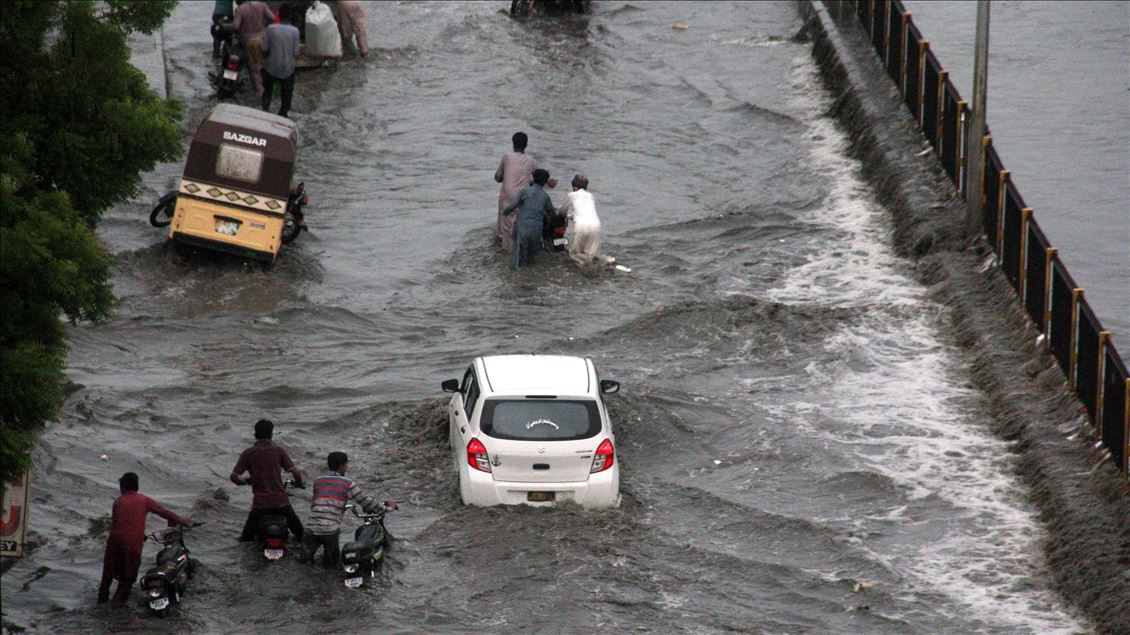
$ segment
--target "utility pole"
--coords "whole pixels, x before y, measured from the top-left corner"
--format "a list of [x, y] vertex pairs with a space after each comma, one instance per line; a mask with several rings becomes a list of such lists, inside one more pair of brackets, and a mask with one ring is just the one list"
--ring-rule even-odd
[[974, 237], [983, 233], [983, 164], [984, 150], [983, 139], [985, 135], [986, 121], [990, 0], [977, 0], [977, 6], [972, 109], [970, 115], [970, 131], [967, 151], [966, 182], [966, 199], [968, 207], [965, 231], [967, 237]]

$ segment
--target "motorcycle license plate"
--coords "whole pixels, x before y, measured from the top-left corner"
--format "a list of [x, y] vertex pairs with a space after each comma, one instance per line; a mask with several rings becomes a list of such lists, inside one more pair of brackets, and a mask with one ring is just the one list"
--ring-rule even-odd
[[265, 549], [264, 552], [265, 557], [270, 560], [274, 560], [281, 559], [284, 554], [284, 549]]
[[553, 245], [558, 247], [562, 247], [568, 244], [568, 238], [557, 238], [553, 240]]
[[348, 578], [344, 580], [344, 583], [347, 588], [355, 589], [360, 587], [363, 582], [363, 577], [354, 577], [352, 578]]
[[167, 608], [169, 605], [169, 598], [159, 598], [150, 601], [149, 604], [150, 608], [154, 610], [161, 610]]
[[230, 69], [225, 69], [223, 73], [223, 79], [228, 80], [234, 80], [238, 79], [238, 71]]

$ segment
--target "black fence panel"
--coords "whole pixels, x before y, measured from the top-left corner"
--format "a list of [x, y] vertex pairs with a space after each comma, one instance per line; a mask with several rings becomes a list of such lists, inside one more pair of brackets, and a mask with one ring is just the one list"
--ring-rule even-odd
[[925, 136], [934, 147], [937, 154], [938, 149], [937, 128], [939, 88], [939, 81], [941, 70], [940, 64], [932, 52], [926, 51], [923, 78], [923, 113], [921, 127]]
[[998, 207], [999, 197], [1000, 175], [1003, 169], [1002, 165], [994, 147], [990, 145], [985, 150], [985, 164], [983, 174], [983, 184], [984, 202], [982, 211], [984, 227], [987, 239], [995, 251], [997, 242], [997, 232], [999, 211]]
[[921, 114], [919, 101], [921, 93], [920, 67], [920, 43], [923, 39], [916, 26], [910, 23], [907, 30], [906, 55], [906, 74], [904, 92], [904, 100], [916, 121], [920, 121]]
[[1027, 267], [1026, 272], [1024, 304], [1028, 314], [1037, 325], [1040, 332], [1044, 332], [1046, 327], [1044, 320], [1044, 304], [1047, 290], [1046, 283], [1047, 249], [1051, 246], [1033, 217], [1028, 224], [1026, 246]]
[[1003, 217], [1001, 257], [1001, 268], [1007, 279], [1019, 293], [1020, 287], [1020, 266], [1022, 231], [1022, 212], [1024, 203], [1014, 185], [1009, 180], [1006, 184], [1003, 213]]
[[1051, 325], [1049, 331], [1050, 344], [1052, 352], [1064, 373], [1070, 378], [1073, 301], [1072, 295], [1075, 284], [1058, 258], [1053, 258], [1051, 283], [1052, 287], [1051, 310]]
[[1078, 396], [1086, 408], [1091, 422], [1097, 424], [1098, 409], [1097, 396], [1098, 398], [1099, 367], [1100, 357], [1099, 352], [1101, 324], [1084, 298], [1079, 303], [1079, 310], [1077, 328], [1077, 349], [1075, 387]]
[[882, 61], [884, 54], [884, 46], [887, 20], [886, 19], [890, 9], [890, 0], [879, 0], [874, 6], [872, 17], [872, 22], [870, 32], [873, 46]]
[[886, 65], [889, 76], [901, 87], [901, 72], [903, 60], [903, 26], [902, 15], [904, 10], [900, 2], [892, 2], [889, 8], [889, 15], [887, 25]]
[[1124, 469], [1126, 465], [1125, 446], [1127, 442], [1126, 403], [1126, 392], [1127, 370], [1113, 345], [1108, 342], [1105, 353], [1103, 388], [1104, 398], [1101, 435], [1103, 443], [1111, 453], [1117, 465]]
[[943, 82], [942, 113], [942, 135], [939, 141], [939, 153], [944, 169], [956, 186], [958, 182], [958, 144], [959, 114], [958, 103], [960, 99], [955, 87], [948, 78]]

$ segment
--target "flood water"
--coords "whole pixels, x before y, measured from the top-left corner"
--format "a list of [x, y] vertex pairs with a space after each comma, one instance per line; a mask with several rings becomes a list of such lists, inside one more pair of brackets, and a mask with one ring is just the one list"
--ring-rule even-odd
[[[47, 632], [144, 631], [159, 627], [141, 608], [112, 612], [94, 604], [109, 511], [122, 471], [139, 471], [144, 492], [206, 524], [187, 539], [203, 566], [178, 614], [159, 626], [181, 631], [388, 632], [525, 632], [632, 631], [810, 633], [1075, 633], [1089, 630], [1049, 588], [1040, 545], [1045, 534], [1012, 471], [1013, 456], [985, 425], [987, 407], [947, 329], [947, 308], [932, 302], [892, 247], [887, 211], [877, 204], [834, 121], [807, 44], [789, 41], [800, 25], [791, 3], [599, 3], [592, 17], [519, 22], [504, 15], [505, 2], [380, 4], [369, 7], [370, 58], [299, 74], [292, 116], [301, 128], [298, 174], [308, 184], [310, 229], [268, 270], [225, 259], [177, 255], [145, 220], [152, 203], [178, 182], [180, 164], [159, 167], [136, 202], [108, 211], [99, 234], [118, 259], [113, 283], [121, 305], [107, 324], [72, 328], [67, 403], [36, 449], [31, 524], [39, 549], [2, 577], [5, 620]], [[458, 376], [476, 354], [539, 352], [589, 356], [624, 389], [608, 401], [620, 444], [623, 502], [616, 510], [463, 508], [446, 443], [441, 380]], [[403, 501], [386, 522], [396, 539], [380, 583], [356, 592], [343, 588], [340, 574], [286, 560], [270, 564], [236, 539], [251, 497], [226, 479], [260, 416], [275, 420], [277, 437], [307, 474], [319, 473], [329, 450], [349, 452], [351, 476], [376, 496]], [[530, 152], [565, 184], [574, 171], [588, 174], [604, 227], [604, 249], [633, 271], [584, 272], [552, 254], [517, 274], [491, 245], [498, 192], [492, 173], [516, 129], [530, 133]], [[191, 129], [213, 104], [207, 81], [209, 3], [182, 3], [164, 30], [171, 94], [187, 102]], [[294, 505], [305, 518], [309, 494], [299, 492]]]
[[[1114, 340], [1123, 360], [1130, 360], [1130, 2], [996, 1], [991, 4], [987, 117], [998, 154], [1041, 227], [1078, 285], [1086, 289], [1086, 299]], [[904, 3], [961, 95], [971, 102], [976, 11], [976, 3], [909, 0]]]

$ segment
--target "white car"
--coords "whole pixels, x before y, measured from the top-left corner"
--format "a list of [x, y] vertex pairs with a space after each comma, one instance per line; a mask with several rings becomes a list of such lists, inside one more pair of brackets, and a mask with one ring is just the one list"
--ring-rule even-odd
[[616, 442], [602, 395], [619, 391], [618, 381], [600, 380], [592, 360], [576, 357], [539, 355], [502, 355], [476, 358], [467, 369], [462, 380], [452, 379], [442, 382], [443, 391], [454, 393], [448, 406], [450, 443], [459, 479], [460, 494], [464, 504], [482, 506], [505, 504], [551, 505], [568, 500], [588, 508], [619, 506], [619, 462], [616, 457]]

